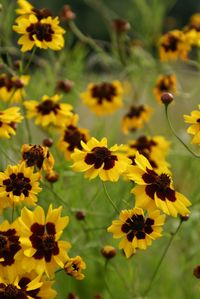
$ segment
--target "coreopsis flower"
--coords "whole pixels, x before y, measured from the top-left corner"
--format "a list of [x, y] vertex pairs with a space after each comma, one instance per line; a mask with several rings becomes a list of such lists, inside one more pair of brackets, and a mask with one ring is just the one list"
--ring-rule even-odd
[[16, 13], [20, 15], [17, 19], [16, 21], [18, 21], [22, 18], [27, 18], [32, 14], [34, 14], [40, 21], [43, 18], [48, 18], [46, 17], [52, 16], [52, 14], [50, 10], [46, 8], [38, 9], [32, 6], [28, 1], [24, 0], [18, 0], [17, 3], [19, 7], [19, 8], [16, 9]]
[[34, 271], [27, 273], [27, 271], [23, 271], [20, 267], [17, 271], [9, 270], [1, 271], [0, 278], [0, 298], [5, 299], [9, 298], [10, 299], [54, 299], [57, 293], [52, 287], [53, 281], [46, 281], [41, 275], [37, 275]]
[[17, 123], [19, 123], [23, 120], [23, 116], [19, 113], [20, 109], [19, 107], [12, 107], [4, 110], [0, 110], [0, 138], [10, 138], [12, 134], [13, 135], [16, 135], [16, 127]]
[[183, 31], [186, 36], [187, 39], [190, 44], [194, 46], [200, 46], [200, 13], [197, 13], [193, 15], [192, 16], [189, 23], [186, 27], [184, 27]]
[[186, 208], [192, 204], [185, 196], [178, 192], [174, 190], [172, 179], [169, 171], [165, 168], [163, 172], [161, 170], [157, 170], [153, 169], [148, 160], [142, 155], [136, 152], [136, 159], [135, 157], [136, 166], [130, 166], [132, 167], [128, 175], [129, 179], [134, 181], [138, 185], [130, 191], [135, 195], [135, 206], [148, 209], [158, 209], [162, 210], [166, 214], [175, 217], [179, 214], [183, 216], [188, 214], [191, 212]]
[[161, 77], [160, 75], [153, 90], [154, 95], [156, 99], [160, 104], [161, 102], [161, 97], [164, 92], [169, 92], [173, 94], [175, 94], [177, 89], [177, 84], [176, 75], [162, 75]]
[[82, 270], [86, 269], [86, 265], [82, 258], [80, 256], [76, 256], [76, 257], [68, 259], [64, 266], [64, 269], [67, 275], [74, 277], [75, 279], [80, 280], [84, 279], [85, 275], [82, 272]]
[[108, 149], [106, 137], [99, 141], [92, 137], [86, 144], [81, 140], [82, 150], [76, 149], [75, 150], [71, 157], [74, 162], [72, 166], [72, 170], [79, 172], [85, 172], [85, 177], [91, 180], [98, 176], [99, 176], [101, 180], [106, 181], [114, 181], [112, 182], [118, 181], [120, 175], [126, 171], [127, 167], [131, 162], [126, 156], [119, 152], [121, 146], [115, 145]]
[[78, 117], [78, 115], [74, 114], [70, 119], [69, 123], [63, 129], [61, 133], [61, 137], [58, 142], [58, 147], [60, 151], [64, 152], [64, 153], [66, 160], [70, 160], [71, 158], [71, 154], [74, 152], [75, 148], [82, 150], [81, 140], [82, 141], [86, 143], [89, 139], [89, 135], [88, 130], [83, 128], [79, 128], [77, 125]]
[[39, 145], [32, 145], [24, 144], [21, 149], [22, 156], [22, 160], [20, 161], [24, 161], [27, 167], [36, 167], [36, 169], [40, 171], [43, 169], [44, 169], [44, 171], [49, 173], [50, 172], [52, 171], [55, 161], [52, 154], [50, 152], [48, 147]]
[[5, 267], [10, 266], [16, 265], [16, 256], [21, 250], [21, 245], [19, 239], [20, 238], [18, 225], [16, 220], [15, 222], [11, 224], [6, 220], [4, 222], [0, 224], [0, 245], [1, 243], [0, 250], [0, 272], [2, 272]]
[[135, 161], [136, 153], [137, 152], [138, 152], [146, 157], [153, 168], [157, 169], [165, 167], [168, 168], [169, 166], [165, 159], [166, 159], [167, 151], [168, 153], [170, 143], [162, 136], [157, 136], [149, 137], [145, 136], [141, 136], [136, 139], [137, 140], [132, 140], [128, 142], [128, 144], [124, 149], [126, 150], [126, 154], [128, 158], [132, 160], [132, 165], [136, 165]]
[[18, 0], [17, 3], [19, 7], [16, 9], [16, 13], [20, 15], [25, 15], [30, 14], [34, 11], [31, 10], [33, 10], [33, 6], [26, 0]]
[[12, 207], [21, 203], [25, 203], [30, 205], [34, 205], [37, 201], [37, 194], [42, 190], [39, 186], [39, 173], [33, 173], [33, 167], [26, 167], [25, 163], [21, 163], [14, 166], [9, 165], [4, 172], [0, 172], [0, 209], [4, 208], [8, 206]]
[[18, 18], [16, 21], [16, 25], [13, 25], [13, 30], [18, 33], [22, 35], [19, 39], [18, 42], [19, 45], [22, 45], [21, 51], [24, 52], [31, 50], [35, 46], [43, 49], [47, 49], [49, 48], [56, 51], [61, 50], [64, 46], [64, 40], [63, 35], [66, 31], [61, 27], [59, 25], [59, 21], [58, 17], [54, 18], [50, 16], [43, 18], [41, 18], [36, 15], [31, 14], [26, 17]]
[[69, 221], [69, 216], [62, 217], [60, 216], [62, 207], [56, 208], [54, 210], [50, 204], [46, 217], [45, 217], [44, 209], [38, 205], [34, 211], [30, 211], [25, 207], [22, 209], [21, 216], [19, 219], [20, 229], [21, 229], [20, 240], [25, 257], [23, 261], [22, 265], [24, 269], [29, 270], [33, 269], [39, 274], [45, 273], [49, 276], [53, 276], [55, 270], [59, 267], [64, 268], [65, 261], [69, 259], [67, 254], [67, 250], [71, 247], [69, 242], [61, 241], [60, 238], [62, 234], [64, 229], [67, 225]]
[[159, 210], [155, 210], [150, 212], [146, 215], [141, 208], [136, 207], [129, 210], [122, 210], [119, 216], [119, 220], [112, 221], [112, 225], [108, 227], [107, 231], [113, 233], [113, 238], [122, 238], [119, 244], [119, 248], [124, 250], [126, 257], [128, 258], [135, 253], [136, 249], [141, 249], [145, 250], [149, 246], [152, 244], [152, 241], [162, 236], [161, 235], [165, 219], [165, 215], [160, 214]]
[[17, 77], [16, 76], [12, 76], [8, 74], [1, 74], [0, 77], [0, 100], [7, 102], [8, 101], [11, 103], [17, 103], [21, 101], [25, 95], [25, 91], [24, 88], [29, 82], [30, 78], [31, 77], [26, 75]]
[[57, 94], [51, 97], [50, 97], [46, 95], [43, 96], [40, 102], [33, 100], [23, 102], [27, 110], [27, 117], [30, 118], [35, 118], [35, 123], [36, 125], [40, 125], [44, 127], [46, 127], [52, 124], [53, 125], [57, 127], [63, 127], [68, 119], [68, 118], [72, 116], [72, 111], [73, 107], [69, 104], [61, 103], [59, 103], [61, 96]]
[[137, 106], [132, 106], [130, 107], [128, 112], [125, 114], [122, 120], [122, 131], [126, 134], [127, 134], [131, 131], [142, 128], [144, 125], [144, 123], [148, 122], [151, 116], [152, 112], [152, 108], [146, 105], [141, 105]]
[[181, 31], [177, 30], [173, 30], [168, 32], [161, 37], [159, 41], [159, 52], [161, 61], [175, 60], [178, 59], [186, 60], [188, 56], [188, 52], [190, 51], [191, 47], [187, 40], [186, 35]]
[[[185, 122], [191, 124], [188, 128], [187, 131], [189, 134], [194, 135], [193, 140], [192, 138], [192, 143], [196, 144], [200, 144], [200, 111], [198, 110], [193, 110], [191, 113], [191, 115], [184, 115], [184, 118]], [[200, 105], [198, 105], [199, 110], [200, 109]]]
[[103, 115], [110, 114], [114, 112], [121, 107], [123, 103], [122, 102], [123, 89], [122, 84], [118, 81], [117, 80], [110, 83], [109, 82], [105, 82], [97, 84], [91, 83], [88, 86], [86, 91], [80, 94], [81, 99], [82, 99], [84, 104], [85, 104], [94, 112], [98, 115]]

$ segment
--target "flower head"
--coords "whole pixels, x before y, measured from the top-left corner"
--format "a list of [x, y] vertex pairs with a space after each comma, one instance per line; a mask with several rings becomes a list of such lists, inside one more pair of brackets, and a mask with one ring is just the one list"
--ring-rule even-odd
[[0, 77], [0, 99], [3, 101], [12, 103], [16, 103], [20, 102], [25, 95], [24, 87], [29, 83], [30, 77], [26, 75], [27, 76], [21, 76], [19, 77], [13, 76], [6, 74], [1, 74]]
[[164, 92], [169, 92], [173, 94], [177, 93], [176, 92], [177, 87], [176, 76], [174, 75], [163, 75], [159, 77], [153, 90], [154, 95], [156, 99], [160, 104], [161, 102], [161, 97]]
[[190, 44], [187, 41], [187, 39], [185, 35], [182, 31], [177, 30], [173, 30], [165, 34], [160, 38], [159, 45], [160, 58], [162, 61], [173, 60], [179, 59], [186, 60], [189, 52], [191, 48]]
[[127, 134], [131, 131], [142, 128], [143, 127], [145, 122], [149, 122], [148, 121], [152, 113], [152, 108], [148, 106], [144, 105], [141, 105], [137, 106], [131, 106], [129, 110], [124, 116], [122, 120], [122, 129], [125, 134]]
[[138, 185], [132, 189], [132, 193], [134, 193], [136, 202], [135, 201], [135, 206], [149, 209], [149, 210], [158, 208], [162, 210], [166, 214], [176, 217], [178, 213], [183, 216], [188, 214], [191, 212], [186, 208], [191, 205], [190, 201], [186, 197], [180, 193], [174, 190], [173, 184], [170, 173], [167, 169], [159, 170], [153, 169], [148, 160], [142, 155], [136, 152], [136, 159], [135, 157], [136, 166], [130, 166], [132, 167], [130, 171], [127, 176], [132, 180]]
[[85, 275], [81, 272], [86, 268], [86, 264], [85, 263], [80, 256], [77, 256], [73, 258], [68, 259], [64, 266], [64, 269], [67, 274], [73, 277], [78, 280], [80, 280], [84, 279]]
[[50, 97], [46, 95], [45, 94], [42, 98], [41, 102], [31, 100], [29, 101], [25, 101], [24, 104], [27, 110], [27, 117], [30, 118], [35, 118], [35, 124], [37, 125], [41, 125], [44, 127], [46, 127], [52, 124], [53, 125], [57, 127], [61, 127], [65, 126], [66, 121], [67, 122], [68, 118], [72, 116], [72, 109], [73, 109], [71, 105], [63, 103], [59, 103], [61, 96], [57, 95]]
[[0, 138], [10, 138], [12, 134], [13, 135], [16, 135], [16, 124], [21, 122], [23, 120], [23, 116], [21, 115], [19, 111], [21, 109], [18, 107], [12, 107], [4, 110], [0, 110]]
[[100, 141], [92, 137], [87, 143], [81, 142], [83, 150], [75, 149], [75, 152], [70, 156], [74, 162], [72, 166], [73, 170], [79, 172], [85, 172], [85, 178], [94, 179], [98, 174], [102, 181], [118, 181], [120, 174], [126, 171], [127, 167], [131, 162], [131, 161], [121, 153], [119, 153], [120, 147], [116, 145], [113, 146], [109, 149], [107, 146], [107, 140], [108, 139], [104, 138]]
[[0, 173], [0, 209], [4, 208], [8, 206], [12, 207], [15, 205], [22, 203], [26, 203], [30, 205], [35, 205], [35, 202], [37, 202], [37, 194], [42, 190], [39, 186], [39, 173], [33, 173], [33, 167], [26, 167], [25, 163], [23, 163], [13, 166], [9, 165], [5, 171]]
[[186, 27], [184, 27], [183, 31], [188, 41], [191, 45], [198, 46], [199, 48], [200, 44], [200, 13], [197, 13], [191, 16], [189, 23]]
[[121, 83], [118, 81], [114, 81], [110, 83], [106, 82], [104, 82], [99, 84], [95, 84], [91, 83], [88, 86], [86, 91], [82, 93], [81, 94], [80, 96], [84, 103], [93, 111], [98, 115], [103, 115], [110, 114], [116, 111], [116, 110], [122, 106], [122, 99], [123, 89]]
[[16, 25], [13, 26], [13, 30], [22, 35], [18, 41], [18, 45], [22, 45], [21, 51], [24, 52], [31, 50], [35, 46], [44, 49], [60, 50], [64, 47], [64, 40], [63, 35], [65, 32], [63, 28], [59, 26], [59, 21], [58, 17], [54, 18], [50, 16], [42, 18], [34, 14], [31, 14], [26, 17], [18, 18], [16, 21]]
[[[198, 110], [193, 110], [191, 113], [191, 115], [184, 115], [184, 118], [185, 122], [191, 124], [187, 130], [188, 133], [195, 136], [193, 138], [192, 140], [192, 143], [196, 144], [200, 144], [200, 111]], [[198, 107], [200, 110], [200, 105]]]
[[67, 226], [69, 219], [67, 216], [63, 217], [60, 216], [62, 207], [60, 207], [55, 209], [54, 210], [50, 204], [46, 218], [43, 209], [38, 205], [35, 210], [31, 211], [26, 208], [22, 208], [21, 216], [19, 222], [21, 229], [21, 236], [20, 240], [22, 244], [22, 249], [26, 257], [23, 261], [23, 265], [25, 269], [34, 269], [39, 274], [45, 273], [49, 276], [53, 276], [55, 270], [58, 266], [64, 268], [64, 264], [66, 260], [68, 260], [67, 250], [71, 247], [69, 242], [59, 240], [62, 234], [65, 227]]
[[160, 214], [159, 210], [155, 210], [151, 212], [146, 216], [145, 215], [143, 209], [137, 207], [129, 210], [122, 210], [119, 216], [119, 220], [114, 220], [111, 225], [107, 230], [112, 233], [114, 238], [122, 238], [119, 244], [119, 248], [124, 250], [126, 257], [128, 258], [135, 253], [136, 249], [141, 249], [145, 250], [146, 248], [152, 244], [152, 241], [160, 237], [161, 237], [162, 227], [165, 220], [165, 216]]

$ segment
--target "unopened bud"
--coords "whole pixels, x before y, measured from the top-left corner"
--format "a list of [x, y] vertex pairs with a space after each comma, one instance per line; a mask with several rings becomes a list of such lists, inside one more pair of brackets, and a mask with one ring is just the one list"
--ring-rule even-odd
[[193, 275], [198, 279], [200, 279], [200, 265], [198, 265], [194, 268], [193, 273]]
[[48, 180], [50, 183], [54, 183], [54, 182], [58, 181], [59, 177], [59, 175], [56, 171], [52, 171], [49, 173], [47, 173], [45, 177], [47, 181]]
[[85, 212], [80, 210], [81, 211], [77, 211], [75, 215], [77, 220], [84, 220], [86, 215]]
[[68, 298], [66, 299], [78, 299], [78, 297], [73, 293], [69, 293]]
[[60, 91], [65, 93], [69, 93], [72, 89], [74, 84], [75, 83], [69, 80], [59, 80], [58, 82], [57, 80], [56, 91]]
[[45, 138], [43, 141], [43, 145], [47, 147], [51, 147], [53, 144], [53, 140], [50, 138]]
[[20, 69], [21, 61], [19, 60], [15, 60], [13, 63], [14, 68], [18, 70]]
[[181, 214], [180, 217], [181, 221], [188, 221], [188, 220], [190, 217], [190, 215], [189, 214], [182, 216]]
[[98, 294], [94, 296], [94, 299], [102, 299], [102, 296]]
[[24, 86], [24, 84], [22, 80], [18, 79], [14, 81], [14, 84], [15, 88], [23, 88]]
[[161, 100], [163, 104], [168, 105], [174, 100], [174, 98], [172, 94], [168, 92], [164, 92], [161, 97]]
[[125, 20], [121, 19], [115, 19], [112, 21], [113, 27], [118, 34], [125, 33], [129, 31], [131, 27], [129, 22]]
[[75, 19], [76, 16], [75, 13], [74, 13], [69, 5], [64, 5], [61, 11], [60, 12], [59, 16], [60, 16], [61, 21], [65, 21], [63, 22], [67, 21], [67, 22]]
[[107, 259], [110, 259], [114, 257], [117, 253], [116, 249], [112, 246], [108, 245], [104, 246], [101, 250], [101, 254]]

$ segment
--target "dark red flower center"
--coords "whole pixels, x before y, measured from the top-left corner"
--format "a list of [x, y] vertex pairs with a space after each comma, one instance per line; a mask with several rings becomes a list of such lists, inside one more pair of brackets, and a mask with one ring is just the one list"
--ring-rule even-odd
[[49, 99], [48, 99], [44, 101], [43, 100], [41, 104], [37, 105], [37, 111], [43, 115], [47, 115], [51, 113], [52, 111], [55, 114], [57, 114], [60, 109], [60, 105], [57, 103], [56, 103]]
[[150, 234], [153, 232], [153, 228], [152, 227], [154, 224], [154, 220], [150, 218], [145, 219], [142, 215], [136, 215], [138, 214], [134, 215], [130, 218], [128, 218], [121, 228], [122, 232], [126, 233], [128, 241], [132, 242], [133, 238], [135, 237], [138, 239], [145, 239], [146, 234]]
[[80, 131], [77, 127], [70, 125], [70, 127], [69, 125], [65, 131], [64, 137], [64, 141], [68, 143], [68, 150], [72, 152], [73, 152], [75, 148], [82, 149], [81, 142], [81, 141], [85, 142], [87, 141], [86, 138], [85, 134], [81, 132]]
[[24, 152], [22, 156], [25, 161], [26, 159], [26, 165], [29, 167], [35, 166], [39, 168], [40, 170], [42, 167], [43, 163], [45, 156], [44, 158], [44, 153], [43, 148], [39, 145], [33, 145], [28, 151]]
[[46, 18], [50, 16], [52, 17], [52, 13], [48, 8], [44, 8], [40, 9], [32, 8], [32, 10], [35, 14], [37, 16], [38, 20], [40, 20], [44, 18]]
[[54, 33], [53, 29], [52, 28], [51, 24], [47, 24], [39, 22], [32, 24], [29, 26], [28, 26], [26, 30], [29, 34], [29, 38], [31, 41], [35, 41], [34, 40], [33, 36], [35, 35], [38, 40], [42, 42], [42, 41], [51, 42], [52, 40], [52, 36]]
[[115, 161], [119, 160], [118, 159], [116, 155], [112, 155], [111, 151], [109, 150], [105, 147], [96, 147], [92, 149], [92, 152], [87, 154], [85, 158], [85, 162], [90, 165], [94, 164], [94, 168], [97, 169], [101, 167], [104, 162], [103, 170], [108, 170], [114, 167], [115, 165]]
[[104, 82], [104, 83], [96, 85], [94, 85], [91, 91], [92, 93], [92, 97], [97, 99], [98, 104], [102, 104], [102, 103], [104, 100], [110, 102], [112, 101], [113, 97], [117, 95], [117, 92], [115, 86], [113, 84]]
[[134, 148], [138, 150], [141, 154], [143, 151], [147, 151], [150, 152], [153, 146], [156, 146], [157, 144], [153, 139], [149, 139], [145, 136], [142, 136], [138, 138], [135, 143], [130, 145], [130, 148]]
[[172, 35], [168, 35], [167, 41], [164, 41], [161, 45], [165, 50], [167, 52], [172, 51], [170, 52], [174, 52], [177, 51], [178, 45], [180, 41], [180, 39], [179, 38]]
[[15, 79], [15, 80], [11, 77], [8, 75], [6, 76], [1, 76], [0, 79], [0, 88], [4, 87], [6, 88], [8, 92], [12, 90], [13, 89], [18, 90], [16, 89], [20, 89], [24, 87], [24, 82], [19, 79]]
[[25, 198], [29, 196], [29, 192], [32, 188], [31, 184], [30, 183], [30, 179], [26, 177], [24, 177], [24, 174], [20, 172], [20, 173], [17, 174], [13, 173], [10, 175], [8, 179], [3, 180], [3, 185], [7, 186], [6, 187], [6, 191], [9, 192], [13, 192], [13, 195], [19, 196], [22, 194], [24, 194]]
[[138, 105], [140, 106], [131, 106], [128, 113], [124, 116], [130, 118], [139, 118], [141, 115], [143, 111], [144, 113], [145, 109], [143, 105]]
[[55, 225], [54, 223], [49, 222], [45, 225], [43, 225], [36, 223], [35, 223], [31, 226], [31, 230], [32, 234], [30, 237], [30, 240], [34, 249], [36, 249], [36, 253], [32, 256], [36, 259], [40, 259], [44, 258], [46, 262], [50, 262], [52, 257], [52, 255], [57, 255], [59, 254], [59, 250], [57, 242], [55, 239], [56, 230]]

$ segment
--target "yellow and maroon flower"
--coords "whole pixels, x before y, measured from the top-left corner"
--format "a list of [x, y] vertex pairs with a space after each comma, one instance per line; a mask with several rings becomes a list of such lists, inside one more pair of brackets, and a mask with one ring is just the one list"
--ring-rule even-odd
[[18, 0], [17, 3], [19, 7], [19, 8], [16, 9], [16, 13], [20, 15], [17, 19], [16, 22], [17, 22], [22, 18], [27, 18], [32, 14], [33, 14], [38, 17], [37, 18], [41, 20], [42, 18], [46, 18], [50, 16], [52, 16], [52, 14], [50, 10], [46, 8], [38, 9], [34, 7], [26, 0]]
[[[191, 124], [187, 130], [188, 133], [194, 135], [193, 140], [192, 138], [192, 143], [196, 144], [200, 144], [200, 111], [198, 110], [193, 110], [191, 113], [191, 115], [184, 115], [184, 118], [185, 122]], [[200, 110], [200, 105], [198, 107]]]
[[37, 201], [37, 194], [42, 190], [39, 186], [39, 173], [33, 173], [33, 167], [26, 167], [25, 163], [23, 163], [13, 166], [9, 165], [5, 171], [0, 173], [0, 209], [10, 206], [11, 207], [21, 203], [26, 203], [30, 205], [34, 205]]
[[55, 161], [52, 154], [50, 152], [48, 147], [39, 145], [32, 145], [24, 144], [21, 149], [22, 155], [22, 161], [24, 161], [25, 162], [27, 167], [36, 167], [40, 172], [43, 168], [45, 172], [49, 172], [48, 173], [52, 171]]
[[81, 94], [80, 96], [84, 103], [94, 112], [98, 115], [103, 115], [110, 114], [114, 112], [121, 107], [123, 103], [122, 102], [123, 89], [122, 84], [118, 81], [117, 80], [110, 83], [109, 82], [105, 82], [97, 84], [91, 83], [88, 86], [86, 91], [82, 93]]
[[140, 105], [138, 106], [131, 106], [129, 110], [125, 115], [122, 120], [122, 131], [126, 134], [127, 134], [131, 131], [142, 128], [144, 125], [144, 123], [148, 122], [150, 117], [152, 113], [152, 108], [146, 105]]
[[193, 46], [200, 46], [200, 13], [197, 13], [191, 16], [189, 24], [185, 27], [184, 27], [183, 31], [186, 36], [187, 39], [189, 43]]
[[86, 265], [85, 263], [80, 256], [77, 256], [73, 258], [68, 259], [64, 266], [64, 269], [67, 275], [74, 277], [75, 279], [80, 280], [84, 279], [85, 275], [82, 272], [82, 270], [86, 269]]
[[64, 46], [64, 40], [63, 35], [66, 31], [61, 27], [59, 25], [59, 21], [58, 17], [54, 18], [50, 16], [41, 17], [36, 14], [29, 14], [25, 17], [19, 17], [16, 21], [16, 25], [13, 25], [13, 30], [22, 35], [18, 41], [18, 45], [22, 45], [21, 51], [24, 52], [31, 50], [35, 46], [43, 49], [47, 49], [49, 48], [56, 51], [61, 50]]
[[0, 293], [1, 298], [24, 299], [54, 299], [57, 293], [52, 287], [53, 281], [46, 281], [41, 275], [37, 275], [34, 271], [28, 273], [20, 268], [17, 271], [5, 269], [6, 270], [1, 271], [0, 278]]
[[21, 109], [18, 107], [12, 107], [4, 110], [0, 110], [0, 138], [10, 138], [12, 134], [13, 135], [17, 135], [16, 134], [17, 123], [19, 123], [23, 120], [23, 116], [21, 115], [19, 111]]
[[162, 75], [161, 77], [160, 75], [153, 90], [154, 95], [156, 99], [159, 103], [163, 103], [161, 101], [161, 96], [162, 96], [164, 92], [169, 92], [173, 94], [175, 94], [177, 89], [177, 84], [176, 75]]
[[32, 100], [28, 101], [25, 101], [24, 104], [27, 110], [27, 117], [30, 118], [35, 118], [35, 124], [37, 125], [41, 125], [44, 127], [46, 127], [52, 124], [53, 125], [57, 127], [61, 127], [65, 126], [65, 124], [72, 115], [72, 111], [73, 107], [69, 104], [61, 103], [59, 103], [61, 96], [59, 95], [55, 95], [51, 97], [44, 95], [42, 98], [41, 102], [36, 101]]
[[55, 209], [54, 210], [50, 204], [46, 218], [43, 209], [38, 205], [34, 211], [27, 210], [29, 209], [23, 207], [19, 221], [21, 228], [21, 236], [20, 240], [22, 245], [22, 249], [26, 258], [23, 260], [23, 264], [24, 269], [33, 269], [39, 274], [45, 273], [49, 276], [53, 276], [55, 270], [59, 267], [64, 268], [64, 264], [69, 258], [67, 254], [67, 251], [71, 246], [69, 242], [59, 240], [62, 234], [64, 229], [67, 225], [69, 221], [69, 217], [65, 216], [64, 218], [60, 216], [62, 207], [60, 207]]
[[0, 98], [1, 100], [6, 102], [8, 101], [11, 103], [17, 103], [21, 101], [25, 95], [25, 92], [24, 87], [29, 83], [30, 77], [26, 75], [27, 76], [21, 76], [19, 77], [13, 76], [6, 74], [1, 74], [0, 77]]
[[161, 37], [159, 43], [159, 50], [161, 62], [162, 61], [174, 60], [179, 59], [186, 60], [188, 57], [188, 52], [190, 51], [191, 47], [187, 40], [186, 36], [182, 31], [178, 30], [174, 30], [168, 32]]
[[160, 170], [159, 171], [152, 168], [152, 167], [146, 158], [138, 153], [136, 153], [136, 159], [135, 157], [136, 166], [131, 166], [130, 172], [128, 174], [129, 179], [134, 181], [138, 186], [134, 187], [131, 192], [135, 194], [135, 205], [138, 207], [149, 209], [149, 210], [158, 208], [162, 210], [166, 214], [167, 214], [177, 218], [177, 214], [184, 216], [191, 212], [186, 208], [192, 204], [185, 196], [178, 192], [174, 190], [173, 184], [170, 173], [165, 168], [164, 171]]
[[145, 216], [143, 209], [137, 207], [129, 210], [122, 210], [119, 216], [119, 220], [114, 220], [111, 226], [106, 231], [113, 233], [113, 238], [122, 238], [119, 244], [119, 248], [124, 250], [126, 257], [128, 258], [135, 253], [136, 249], [141, 249], [145, 250], [149, 246], [152, 244], [152, 241], [160, 237], [161, 237], [162, 227], [164, 224], [165, 219], [165, 215], [161, 215], [159, 211], [155, 210], [150, 212]]
[[81, 142], [83, 150], [75, 149], [75, 152], [70, 156], [74, 162], [72, 166], [73, 170], [79, 172], [85, 172], [85, 177], [89, 179], [93, 179], [98, 176], [104, 181], [118, 181], [120, 175], [126, 171], [127, 167], [131, 162], [126, 156], [119, 152], [121, 146], [114, 145], [109, 149], [107, 146], [107, 140], [108, 139], [104, 138], [100, 141], [92, 137], [87, 143]]

